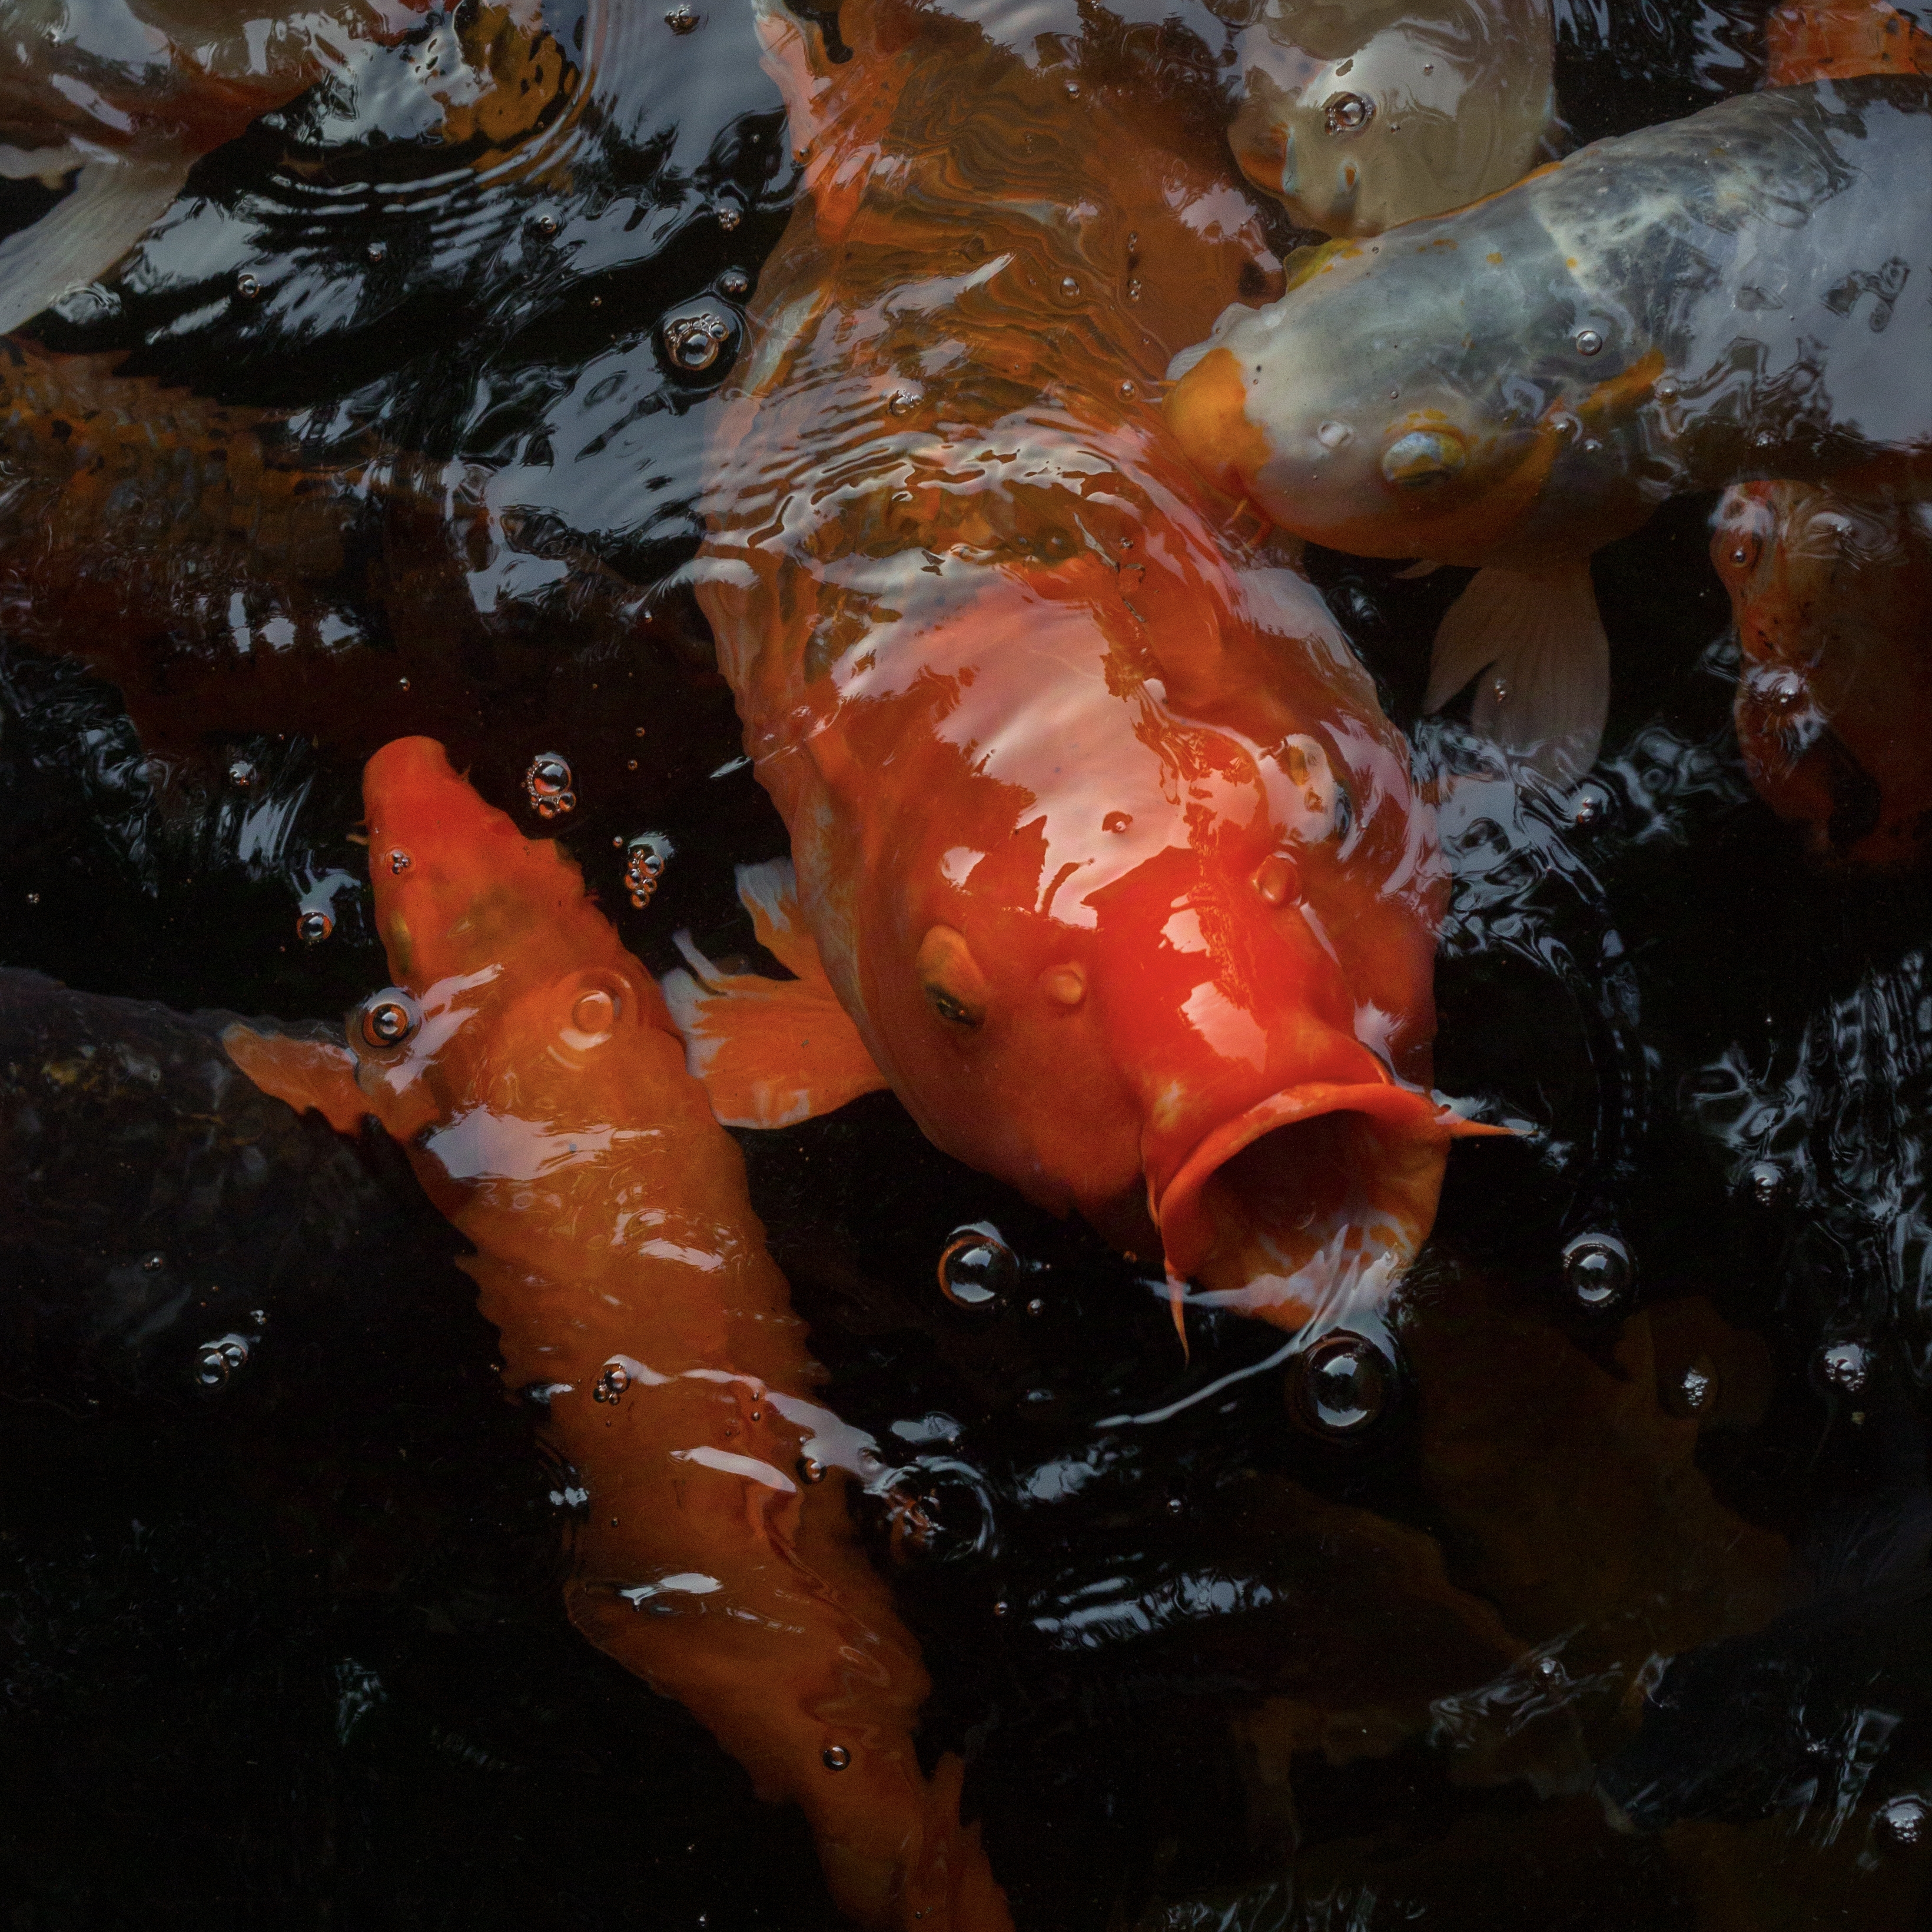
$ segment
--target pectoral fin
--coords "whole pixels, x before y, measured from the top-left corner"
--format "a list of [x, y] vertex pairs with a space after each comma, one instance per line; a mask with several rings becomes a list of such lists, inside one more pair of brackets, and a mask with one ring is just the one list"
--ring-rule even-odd
[[324, 1041], [295, 1036], [262, 1034], [238, 1022], [224, 1030], [221, 1042], [232, 1062], [258, 1088], [299, 1112], [311, 1108], [322, 1113], [338, 1132], [352, 1136], [373, 1108], [356, 1082], [354, 1061], [345, 1048]]
[[832, 988], [814, 943], [799, 912], [795, 876], [788, 860], [739, 868], [739, 894], [752, 914], [758, 940], [796, 976], [790, 981], [722, 972], [680, 932], [674, 940], [691, 969], [667, 974], [661, 989], [686, 1046], [688, 1070], [704, 1084], [715, 1114], [724, 1125], [769, 1128], [785, 1126], [832, 1110], [887, 1084]]
[[1545, 572], [1522, 572], [1489, 566], [1479, 572], [1446, 613], [1436, 634], [1425, 707], [1436, 710], [1479, 675], [1482, 679], [1472, 712], [1475, 728], [1556, 778], [1574, 778], [1595, 762], [1610, 701], [1608, 646], [1586, 557]]
[[[71, 192], [30, 226], [0, 240], [0, 334], [13, 331], [70, 290], [96, 280], [128, 251], [172, 202], [185, 181], [190, 164], [184, 156], [155, 161], [91, 158], [71, 150], [79, 174]], [[10, 150], [0, 155], [0, 176], [20, 174], [28, 161], [52, 166], [38, 151], [25, 156]]]

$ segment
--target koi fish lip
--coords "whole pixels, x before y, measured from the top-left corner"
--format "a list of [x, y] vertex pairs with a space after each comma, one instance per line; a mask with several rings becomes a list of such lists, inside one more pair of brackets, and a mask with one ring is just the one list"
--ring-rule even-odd
[[[1346, 1195], [1337, 1196], [1335, 1144], [1312, 1150], [1320, 1157], [1310, 1164], [1307, 1220], [1315, 1226], [1305, 1244], [1318, 1249], [1348, 1220], [1375, 1225], [1406, 1262], [1429, 1231], [1450, 1139], [1458, 1134], [1498, 1131], [1460, 1119], [1424, 1092], [1396, 1084], [1384, 1075], [1370, 1081], [1310, 1082], [1282, 1089], [1210, 1131], [1191, 1150], [1159, 1192], [1150, 1187], [1150, 1204], [1161, 1233], [1169, 1275], [1178, 1281], [1201, 1273], [1227, 1239], [1228, 1220], [1248, 1221], [1247, 1203], [1210, 1201], [1210, 1184], [1243, 1154], [1273, 1135], [1325, 1120], [1339, 1128], [1349, 1116], [1357, 1128], [1346, 1168]], [[1270, 1204], [1256, 1203], [1264, 1221]], [[1289, 1246], [1296, 1246], [1293, 1231], [1284, 1231]]]

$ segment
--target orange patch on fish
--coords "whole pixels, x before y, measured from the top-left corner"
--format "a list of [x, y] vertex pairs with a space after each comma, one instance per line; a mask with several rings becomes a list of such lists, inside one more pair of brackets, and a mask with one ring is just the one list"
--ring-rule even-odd
[[572, 1543], [565, 1596], [572, 1622], [619, 1663], [688, 1708], [748, 1770], [760, 1797], [799, 1803], [813, 1825], [828, 1884], [859, 1924], [902, 1932], [1008, 1932], [1011, 1920], [972, 1829], [958, 1823], [959, 1763], [946, 1758], [930, 1782], [921, 1774], [911, 1736], [928, 1683], [915, 1643], [858, 1546], [844, 1501], [847, 1476], [868, 1466], [866, 1441], [813, 1399], [820, 1377], [748, 1198], [739, 1150], [714, 1119], [656, 986], [586, 895], [575, 865], [551, 842], [526, 839], [451, 770], [438, 744], [413, 738], [386, 746], [364, 774], [368, 821], [377, 920], [398, 985], [366, 1002], [343, 1046], [230, 1028], [227, 1051], [257, 1085], [351, 1132], [372, 1114], [403, 1144], [424, 1190], [475, 1247], [464, 1265], [500, 1337], [506, 1385], [538, 1401], [546, 1442], [573, 1468], [589, 1501]]

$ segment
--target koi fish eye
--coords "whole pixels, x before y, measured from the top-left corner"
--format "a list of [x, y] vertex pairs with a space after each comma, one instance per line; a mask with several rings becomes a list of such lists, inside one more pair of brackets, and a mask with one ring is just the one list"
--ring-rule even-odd
[[350, 1030], [352, 1045], [386, 1052], [399, 1048], [416, 1034], [422, 1023], [422, 1010], [413, 997], [404, 989], [391, 987], [376, 994], [364, 1004], [352, 1020]]
[[1367, 125], [1374, 115], [1374, 103], [1371, 99], [1358, 93], [1344, 92], [1331, 95], [1324, 104], [1324, 127], [1331, 136], [1356, 134]]
[[988, 984], [962, 934], [950, 927], [940, 924], [929, 929], [920, 944], [915, 968], [922, 992], [939, 1018], [952, 1027], [974, 1030], [983, 1023], [989, 991]]
[[1436, 484], [1456, 475], [1466, 465], [1467, 450], [1461, 438], [1452, 432], [1437, 430], [1412, 430], [1396, 439], [1385, 451], [1382, 462], [1382, 473], [1389, 482], [1406, 489], [1417, 489]]

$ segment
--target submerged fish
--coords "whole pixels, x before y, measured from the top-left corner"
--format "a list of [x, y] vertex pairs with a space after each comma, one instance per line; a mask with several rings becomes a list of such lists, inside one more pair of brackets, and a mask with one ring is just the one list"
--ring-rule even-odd
[[302, 94], [347, 57], [356, 40], [393, 42], [421, 28], [430, 0], [333, 0], [276, 9], [238, 0], [10, 0], [0, 43], [0, 178], [37, 178], [54, 188], [76, 176], [64, 200], [31, 226], [0, 242], [0, 333], [14, 328], [68, 288], [92, 280], [125, 252], [177, 195], [194, 160], [236, 137], [253, 121]]
[[378, 920], [398, 984], [365, 1003], [343, 1046], [230, 1028], [229, 1054], [260, 1087], [351, 1133], [372, 1113], [404, 1144], [424, 1190], [471, 1243], [482, 1310], [500, 1329], [506, 1385], [542, 1405], [547, 1436], [587, 1495], [566, 1589], [571, 1618], [599, 1648], [692, 1710], [749, 1770], [761, 1796], [800, 1803], [813, 1825], [828, 1882], [841, 1906], [863, 1926], [998, 1932], [1011, 1923], [976, 1838], [956, 1817], [962, 1768], [948, 1758], [930, 1783], [921, 1774], [910, 1735], [928, 1683], [916, 1646], [855, 1540], [840, 1473], [866, 1466], [865, 1439], [809, 1398], [817, 1371], [747, 1196], [741, 1155], [712, 1118], [652, 982], [585, 894], [578, 868], [551, 842], [527, 840], [450, 770], [440, 746], [419, 738], [394, 742], [369, 763], [364, 782]]
[[[1148, 394], [1168, 357], [1249, 276], [1262, 252], [1251, 210], [1220, 175], [1210, 139], [1159, 92], [1156, 33], [1143, 73], [1074, 45], [1035, 68], [969, 21], [880, 0], [841, 11], [845, 61], [776, 9], [762, 16], [808, 186], [757, 297], [758, 342], [713, 440], [719, 472], [700, 587], [758, 774], [789, 826], [802, 913], [848, 1025], [820, 986], [763, 980], [687, 1002], [687, 1024], [722, 1118], [756, 1124], [819, 1110], [883, 1079], [937, 1144], [1060, 1214], [1076, 1209], [1130, 1253], [1163, 1253], [1178, 1312], [1184, 1280], [1288, 1327], [1389, 1287], [1429, 1230], [1451, 1135], [1468, 1129], [1430, 1093], [1432, 956], [1444, 880], [1430, 814], [1412, 790], [1406, 748], [1316, 594], [1279, 554], [1228, 547]], [[725, 1082], [718, 1044], [750, 1024], [785, 1082]]]
[[1298, 535], [1353, 554], [1483, 566], [1438, 632], [1427, 703], [1436, 706], [1479, 674], [1478, 727], [1561, 770], [1594, 759], [1608, 700], [1607, 645], [1588, 575], [1592, 550], [1639, 527], [1665, 498], [1756, 476], [1873, 484], [1922, 462], [1932, 439], [1932, 315], [1916, 283], [1931, 274], [1924, 201], [1898, 184], [1932, 178], [1932, 89], [1922, 78], [1879, 77], [1784, 88], [1729, 100], [1677, 122], [1594, 145], [1472, 209], [1394, 230], [1376, 243], [1331, 242], [1309, 259], [1289, 296], [1265, 310], [1232, 309], [1168, 404], [1175, 434], [1209, 476]]
[[1912, 859], [1932, 830], [1932, 506], [1922, 497], [1857, 497], [1819, 485], [1780, 482], [1737, 484], [1724, 494], [1714, 520], [1712, 558], [1731, 596], [1743, 662], [1734, 713], [1747, 768], [1756, 790], [1780, 816], [1806, 825], [1813, 848], [1871, 864]]
[[1330, 236], [1372, 236], [1400, 223], [1458, 208], [1510, 185], [1532, 166], [1553, 115], [1554, 28], [1550, 0], [1268, 0], [1259, 18], [1245, 27], [1235, 46], [1244, 73], [1240, 105], [1229, 136], [1234, 156], [1248, 179], [1282, 201], [1298, 222]]

